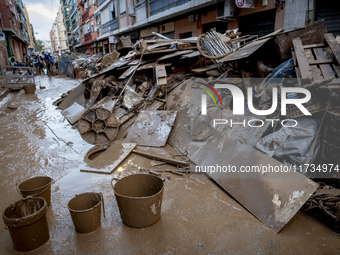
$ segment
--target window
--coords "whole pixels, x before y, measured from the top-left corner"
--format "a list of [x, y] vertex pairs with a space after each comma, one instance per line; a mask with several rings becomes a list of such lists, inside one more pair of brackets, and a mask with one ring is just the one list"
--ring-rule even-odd
[[109, 5], [109, 9], [111, 16], [112, 19], [116, 18], [116, 13], [115, 8], [116, 10], [115, 5], [115, 1], [114, 1]]
[[119, 0], [119, 4], [120, 12], [121, 15], [125, 15], [126, 13], [126, 1], [124, 0]]
[[87, 25], [87, 32], [91, 32], [91, 22], [87, 22], [86, 27]]
[[110, 15], [109, 8], [107, 7], [103, 10], [102, 10], [101, 14], [101, 18], [102, 24], [105, 24], [110, 21]]
[[91, 32], [94, 32], [94, 22], [95, 21], [91, 20]]

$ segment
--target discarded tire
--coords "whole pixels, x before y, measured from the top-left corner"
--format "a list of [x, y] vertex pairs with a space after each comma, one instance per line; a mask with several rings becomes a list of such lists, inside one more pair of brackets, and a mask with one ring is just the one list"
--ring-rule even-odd
[[119, 209], [121, 217], [124, 223], [130, 227], [139, 228], [147, 227], [155, 223], [159, 220], [160, 216], [164, 185], [162, 180], [159, 177], [147, 174], [135, 174], [123, 178], [117, 181], [113, 188]]
[[91, 192], [87, 193], [84, 193], [77, 195], [69, 201], [68, 206], [72, 219], [75, 229], [79, 233], [88, 233], [92, 232], [98, 228], [101, 224], [101, 206], [103, 202], [103, 198], [102, 194]]
[[41, 197], [45, 199], [47, 203], [47, 206], [50, 206], [51, 200], [51, 190], [52, 178], [51, 178], [47, 176], [37, 176], [24, 181], [18, 185], [18, 189], [21, 194], [24, 198], [28, 196], [36, 196]]
[[9, 230], [14, 247], [17, 251], [24, 252], [30, 251], [35, 249], [39, 247], [45, 243], [49, 240], [49, 232], [46, 215], [47, 205], [46, 201], [42, 198], [38, 197], [29, 197], [18, 201], [12, 204], [6, 208], [3, 214], [3, 220], [8, 229]]
[[84, 113], [79, 121], [78, 130], [83, 139], [87, 142], [91, 144], [98, 145], [108, 144], [109, 142], [113, 141], [118, 133], [119, 126], [119, 122], [115, 115], [108, 110], [101, 107], [98, 108], [90, 109]]

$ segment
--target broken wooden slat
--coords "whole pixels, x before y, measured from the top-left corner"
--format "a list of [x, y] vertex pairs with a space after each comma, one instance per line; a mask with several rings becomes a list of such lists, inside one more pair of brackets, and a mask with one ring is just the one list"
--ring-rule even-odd
[[[311, 68], [313, 76], [314, 81], [320, 81], [324, 79], [322, 75], [321, 71], [316, 65], [312, 65]], [[310, 62], [315, 60], [311, 49], [305, 49], [305, 53], [307, 58], [309, 62], [310, 64]]]
[[332, 62], [332, 60], [330, 59], [326, 59], [322, 60], [312, 60], [308, 61], [309, 65], [316, 65], [327, 64], [331, 64]]
[[332, 66], [338, 77], [340, 77], [340, 67], [334, 64], [332, 64]]
[[339, 65], [340, 63], [340, 47], [336, 40], [335, 39], [333, 35], [334, 34], [329, 33], [328, 34], [324, 34], [324, 37], [328, 45], [333, 53], [336, 60]]
[[[188, 167], [190, 162], [180, 161], [170, 158], [168, 158], [157, 155], [154, 153], [151, 154], [137, 149], [134, 149], [132, 152], [136, 154], [140, 155], [144, 157], [156, 160], [168, 163], [169, 164], [175, 165], [181, 167]], [[157, 149], [159, 149], [158, 147]]]
[[[331, 68], [329, 64], [323, 64], [319, 66], [322, 72], [324, 79], [330, 78], [330, 77], [334, 76]], [[327, 60], [326, 56], [321, 48], [317, 48], [313, 49], [313, 50], [317, 60]]]
[[297, 63], [301, 73], [301, 82], [305, 84], [309, 83], [312, 81], [313, 75], [312, 77], [312, 72], [307, 59], [304, 53], [303, 47], [301, 41], [299, 37], [293, 39], [293, 45], [295, 52]]
[[316, 44], [304, 45], [303, 48], [306, 49], [317, 48], [321, 48], [325, 46], [323, 43], [318, 43], [320, 44]]
[[165, 68], [166, 67], [162, 64], [157, 64], [155, 67], [155, 71], [157, 83], [157, 86], [163, 86], [167, 85], [167, 74]]
[[192, 68], [191, 72], [196, 73], [203, 73], [203, 72], [217, 68], [217, 65], [211, 65], [206, 67], [193, 69]]

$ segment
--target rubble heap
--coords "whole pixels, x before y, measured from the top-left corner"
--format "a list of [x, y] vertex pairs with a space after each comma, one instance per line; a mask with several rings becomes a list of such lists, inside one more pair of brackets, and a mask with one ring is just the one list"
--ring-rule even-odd
[[[243, 180], [238, 174], [226, 175], [207, 173], [247, 209], [276, 232], [281, 229], [317, 189], [317, 184], [308, 178], [317, 178], [317, 173], [305, 168], [306, 164], [340, 163], [334, 148], [339, 148], [340, 142], [336, 133], [340, 119], [338, 114], [340, 81], [340, 47], [333, 35], [328, 33], [324, 21], [319, 21], [307, 27], [290, 31], [279, 30], [260, 38], [256, 36], [242, 35], [236, 31], [227, 31], [222, 35], [213, 29], [197, 38], [170, 39], [156, 33], [152, 40], [141, 40], [133, 45], [128, 37], [122, 37], [116, 51], [105, 56], [97, 55], [86, 59], [79, 57], [70, 62], [71, 75], [83, 79], [81, 84], [54, 102], [61, 110], [63, 114], [87, 142], [97, 146], [94, 151], [113, 146], [120, 146], [125, 153], [120, 162], [131, 152], [178, 166], [179, 174], [188, 172], [189, 160], [197, 166], [231, 163], [238, 166], [244, 157], [244, 164], [255, 166], [261, 162], [268, 162], [276, 166], [289, 166], [295, 169], [279, 182], [276, 178], [241, 184], [227, 181], [233, 179]], [[253, 92], [253, 102], [245, 101], [245, 107], [252, 103], [256, 109], [265, 110], [271, 108], [274, 88], [295, 87], [308, 89], [312, 95], [312, 99], [302, 105], [313, 115], [308, 117], [297, 107], [290, 105], [287, 110], [287, 116], [283, 116], [280, 106], [269, 116], [257, 116], [248, 111], [241, 117], [232, 116], [232, 111], [235, 101], [227, 90], [216, 92], [220, 102], [208, 106], [209, 111], [220, 119], [226, 116], [249, 124], [242, 126], [220, 126], [213, 128], [210, 120], [200, 112], [200, 99], [192, 100], [192, 95], [206, 88], [213, 90], [214, 84], [233, 84], [247, 95], [247, 91]], [[111, 173], [120, 164], [116, 162], [109, 167], [85, 170], [99, 173]], [[269, 122], [259, 128], [251, 128], [249, 121], [264, 122], [265, 118], [277, 120], [272, 126]], [[301, 197], [291, 202], [289, 194], [295, 190], [302, 190]], [[291, 99], [304, 98], [300, 93], [290, 93], [286, 96]], [[298, 120], [300, 124], [295, 130], [286, 126]], [[176, 150], [167, 157], [162, 156], [168, 150]], [[265, 192], [263, 186], [273, 188]], [[330, 175], [339, 176], [334, 170]], [[286, 179], [291, 185], [283, 185]]]

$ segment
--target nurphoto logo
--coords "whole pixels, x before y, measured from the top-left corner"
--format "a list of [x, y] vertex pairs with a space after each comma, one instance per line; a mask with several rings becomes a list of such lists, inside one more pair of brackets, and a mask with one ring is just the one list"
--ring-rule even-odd
[[[233, 101], [232, 110], [234, 115], [245, 115], [245, 104], [244, 95], [241, 89], [235, 85], [227, 84], [217, 84], [213, 87], [205, 83], [197, 82], [201, 85], [205, 86], [207, 88], [196, 87], [198, 88], [205, 92], [205, 93], [201, 95], [201, 115], [207, 115], [207, 93], [212, 99], [217, 107], [218, 104], [214, 96], [215, 95], [219, 101], [220, 105], [223, 106], [222, 101], [216, 90], [217, 89], [228, 89], [232, 95]], [[280, 87], [281, 101], [281, 116], [287, 116], [287, 104], [293, 104], [305, 115], [312, 115], [302, 104], [309, 102], [311, 98], [311, 92], [304, 88], [292, 87]], [[256, 115], [265, 116], [272, 114], [276, 111], [278, 104], [278, 87], [272, 87], [272, 104], [270, 109], [260, 110], [254, 108], [253, 101], [253, 87], [247, 87], [247, 105], [250, 112]], [[213, 126], [220, 125], [224, 125], [230, 123], [231, 126], [237, 124], [243, 124], [245, 127], [245, 121], [236, 123], [231, 120], [221, 119], [213, 119]], [[248, 125], [252, 127], [261, 127], [264, 125], [264, 120], [258, 119], [253, 119], [248, 121]], [[281, 121], [281, 124], [286, 127], [294, 127], [297, 125], [297, 121], [293, 119], [286, 119]], [[287, 98], [288, 93], [297, 93], [304, 94], [305, 98]], [[274, 127], [274, 121], [279, 121], [279, 119], [266, 119], [265, 121], [270, 121]], [[293, 121], [296, 125], [289, 126], [284, 124], [289, 121]]]

